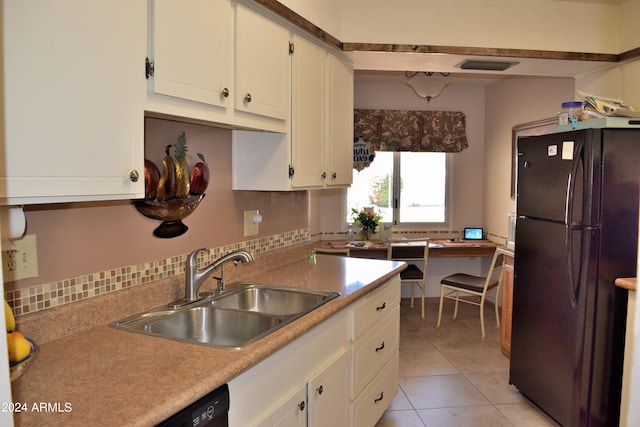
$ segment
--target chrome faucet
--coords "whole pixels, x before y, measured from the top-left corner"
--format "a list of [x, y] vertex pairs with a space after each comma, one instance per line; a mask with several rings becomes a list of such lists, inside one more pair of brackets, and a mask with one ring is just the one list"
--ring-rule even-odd
[[220, 277], [217, 277], [219, 285], [217, 291], [223, 293], [225, 289], [224, 276], [224, 264], [228, 262], [233, 262], [235, 266], [239, 262], [248, 263], [256, 260], [250, 252], [243, 250], [236, 251], [228, 254], [220, 258], [207, 267], [198, 270], [197, 265], [197, 257], [200, 252], [208, 250], [205, 248], [194, 250], [188, 257], [186, 263], [185, 302], [191, 302], [199, 299], [199, 290], [207, 277], [215, 270], [219, 268], [221, 272]]

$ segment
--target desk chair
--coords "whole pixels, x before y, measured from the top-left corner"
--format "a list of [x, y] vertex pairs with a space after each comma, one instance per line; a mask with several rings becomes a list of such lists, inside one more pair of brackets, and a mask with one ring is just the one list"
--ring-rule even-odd
[[[484, 313], [484, 305], [488, 292], [495, 289], [495, 296], [494, 303], [497, 327], [501, 326], [500, 325], [497, 300], [502, 278], [501, 272], [504, 260], [504, 255], [496, 250], [493, 257], [488, 273], [486, 277], [475, 276], [463, 273], [459, 273], [448, 276], [441, 280], [441, 289], [437, 327], [440, 327], [444, 299], [450, 299], [455, 301], [455, 306], [453, 319], [456, 319], [458, 310], [458, 303], [461, 302], [479, 306], [482, 337], [485, 338]], [[461, 293], [467, 296], [480, 297], [480, 301], [460, 298]]]
[[425, 318], [425, 298], [426, 278], [429, 243], [429, 238], [418, 238], [416, 239], [391, 239], [388, 241], [387, 254], [387, 260], [405, 261], [408, 263], [408, 267], [400, 273], [401, 283], [411, 283], [411, 308], [414, 308], [414, 285], [420, 289], [421, 293], [421, 316], [423, 321]]
[[350, 257], [350, 249], [348, 248], [341, 249], [319, 248], [315, 248], [314, 250], [316, 254], [324, 254], [328, 255], [341, 256]]

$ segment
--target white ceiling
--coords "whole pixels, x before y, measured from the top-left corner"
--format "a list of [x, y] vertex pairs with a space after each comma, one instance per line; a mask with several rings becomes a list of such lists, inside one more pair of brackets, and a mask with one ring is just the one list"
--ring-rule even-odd
[[[469, 83], [486, 84], [511, 76], [552, 77], [578, 77], [613, 67], [617, 63], [609, 62], [584, 61], [505, 57], [475, 56], [427, 53], [355, 52], [345, 52], [352, 60], [357, 74], [362, 75], [383, 72], [403, 73], [407, 71], [426, 71], [450, 73], [453, 78], [462, 79]], [[503, 61], [518, 63], [503, 72], [489, 71], [463, 70], [455, 66], [467, 59], [474, 59], [490, 61]], [[618, 5], [624, 4], [633, 0], [528, 0], [532, 1], [556, 1], [582, 3], [594, 3]]]
[[[414, 71], [426, 71], [452, 73], [453, 78], [467, 78], [470, 82], [474, 81], [478, 84], [487, 84], [511, 76], [552, 77], [577, 77], [612, 67], [616, 63], [588, 61], [495, 57], [469, 56], [464, 55], [407, 53], [371, 52], [347, 52], [348, 56], [352, 59], [356, 72], [381, 71], [393, 71], [397, 72]], [[491, 71], [462, 70], [456, 66], [466, 59], [477, 59], [491, 61], [503, 61], [518, 63], [503, 72]], [[609, 1], [620, 1], [618, 0], [605, 0]]]

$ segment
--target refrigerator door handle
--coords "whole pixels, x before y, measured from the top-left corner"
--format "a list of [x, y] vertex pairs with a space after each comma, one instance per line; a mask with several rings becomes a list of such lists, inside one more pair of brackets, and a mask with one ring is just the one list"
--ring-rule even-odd
[[579, 278], [574, 277], [573, 270], [573, 236], [574, 230], [578, 229], [582, 230], [582, 225], [577, 225], [573, 224], [573, 205], [575, 193], [576, 179], [578, 175], [578, 171], [582, 164], [584, 146], [581, 141], [575, 145], [572, 166], [567, 181], [567, 187], [565, 205], [565, 240], [568, 281], [570, 288], [570, 294], [572, 306], [576, 308], [578, 296], [580, 292], [580, 285]]

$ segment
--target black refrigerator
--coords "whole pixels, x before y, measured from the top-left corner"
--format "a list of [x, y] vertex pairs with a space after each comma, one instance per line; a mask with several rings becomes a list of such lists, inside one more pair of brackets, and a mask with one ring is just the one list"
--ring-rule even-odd
[[627, 298], [627, 291], [613, 285], [616, 277], [636, 277], [640, 167], [640, 128], [592, 128], [519, 139], [517, 150], [517, 200], [510, 381], [520, 392], [563, 426], [619, 426]]

